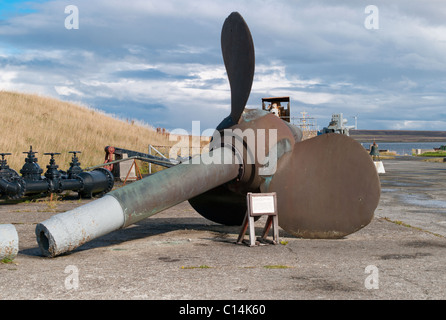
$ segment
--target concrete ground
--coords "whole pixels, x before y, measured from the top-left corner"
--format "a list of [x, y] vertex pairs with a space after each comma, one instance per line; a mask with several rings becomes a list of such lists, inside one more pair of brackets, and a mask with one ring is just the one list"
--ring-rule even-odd
[[[70, 200], [50, 201], [46, 198], [27, 202], [0, 205], [0, 224], [14, 223], [19, 235], [19, 253], [12, 263], [0, 263], [0, 299], [160, 299], [167, 300], [180, 299], [233, 300], [370, 299], [446, 299], [446, 293], [446, 163], [427, 163], [417, 159], [401, 157], [395, 160], [384, 160], [385, 174], [381, 174], [382, 194], [373, 222], [359, 231], [340, 240], [308, 240], [296, 238], [280, 230], [282, 244], [251, 247], [235, 244], [240, 228], [217, 225], [201, 217], [185, 202], [125, 229], [116, 231], [88, 243], [69, 254], [53, 258], [42, 257], [34, 235], [35, 225], [53, 215], [83, 204], [89, 200]], [[259, 235], [265, 221], [264, 217], [256, 222], [256, 230]]]

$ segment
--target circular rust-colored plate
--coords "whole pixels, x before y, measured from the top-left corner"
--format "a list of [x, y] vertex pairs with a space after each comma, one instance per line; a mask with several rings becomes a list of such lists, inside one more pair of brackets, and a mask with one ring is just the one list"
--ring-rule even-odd
[[262, 192], [276, 192], [278, 205], [279, 225], [286, 231], [297, 236], [307, 238], [340, 238], [356, 231], [367, 225], [371, 220], [380, 198], [380, 181], [372, 159], [361, 145], [350, 137], [338, 134], [325, 134], [295, 144], [293, 151], [286, 154], [280, 159], [278, 167], [267, 188], [263, 188]]

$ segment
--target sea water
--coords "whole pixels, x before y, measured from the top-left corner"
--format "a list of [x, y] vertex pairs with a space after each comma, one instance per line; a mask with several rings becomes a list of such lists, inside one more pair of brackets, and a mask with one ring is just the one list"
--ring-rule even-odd
[[[443, 145], [446, 145], [446, 141], [441, 142], [381, 142], [377, 142], [379, 150], [387, 150], [396, 152], [397, 155], [412, 155], [412, 149], [431, 149], [438, 148]], [[360, 143], [368, 150], [370, 150], [370, 146], [374, 143], [366, 142]]]

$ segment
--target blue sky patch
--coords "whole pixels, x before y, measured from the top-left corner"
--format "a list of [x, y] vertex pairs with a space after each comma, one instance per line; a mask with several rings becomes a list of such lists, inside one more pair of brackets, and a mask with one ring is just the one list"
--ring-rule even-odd
[[37, 12], [33, 4], [38, 3], [43, 3], [48, 1], [46, 0], [33, 1], [25, 0], [0, 0], [0, 20], [5, 20], [15, 16], [28, 14], [32, 13]]

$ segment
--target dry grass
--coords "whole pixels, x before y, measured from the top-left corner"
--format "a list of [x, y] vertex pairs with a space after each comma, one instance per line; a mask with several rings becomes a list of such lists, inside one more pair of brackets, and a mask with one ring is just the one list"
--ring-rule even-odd
[[0, 152], [8, 152], [13, 154], [7, 157], [9, 166], [19, 172], [26, 156], [23, 152], [28, 151], [31, 144], [37, 153], [38, 162], [45, 172], [50, 157], [42, 153], [55, 152], [62, 153], [55, 159], [61, 170], [67, 170], [72, 156], [68, 151], [82, 151], [79, 157], [82, 168], [103, 163], [105, 154], [104, 148], [109, 145], [147, 153], [149, 144], [156, 145], [172, 145], [176, 143], [169, 140], [168, 136], [156, 133], [154, 129], [147, 125], [124, 121], [115, 118], [98, 111], [71, 103], [63, 102], [56, 99], [35, 95], [12, 92], [0, 91], [0, 121], [1, 125]]
[[396, 152], [392, 151], [380, 151], [380, 158], [381, 160], [388, 159], [395, 159], [396, 157]]

